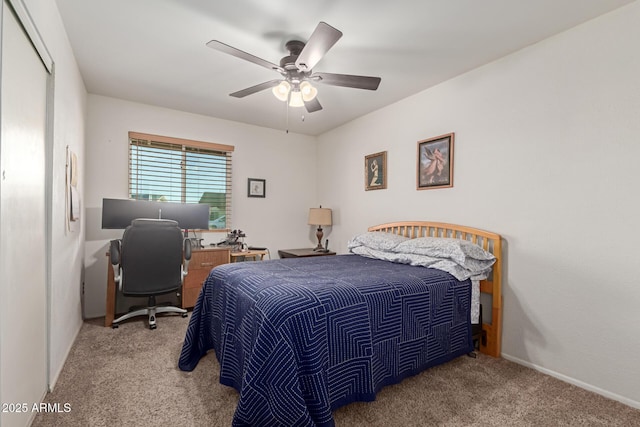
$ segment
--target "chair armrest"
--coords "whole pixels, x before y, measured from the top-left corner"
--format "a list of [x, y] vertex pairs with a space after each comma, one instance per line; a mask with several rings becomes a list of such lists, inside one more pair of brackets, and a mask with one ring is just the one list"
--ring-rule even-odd
[[191, 259], [192, 253], [192, 249], [191, 240], [189, 239], [184, 239], [184, 257], [187, 261]]
[[120, 254], [121, 242], [118, 238], [118, 240], [111, 240], [110, 243], [109, 254], [110, 252], [110, 261], [112, 265], [115, 265], [120, 263]]
[[184, 239], [184, 260], [182, 272], [182, 278], [184, 278], [188, 273], [188, 265], [191, 258], [192, 254], [191, 240], [187, 238], [188, 239]]
[[122, 275], [121, 274], [120, 262], [121, 254], [121, 240], [111, 240], [109, 252], [110, 256], [110, 262], [111, 262], [114, 274], [114, 282], [119, 283], [119, 289], [121, 290], [122, 286], [121, 279]]

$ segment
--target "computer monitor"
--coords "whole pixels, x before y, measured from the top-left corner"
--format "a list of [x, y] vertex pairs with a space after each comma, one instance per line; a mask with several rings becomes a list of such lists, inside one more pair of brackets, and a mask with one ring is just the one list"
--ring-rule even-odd
[[142, 200], [124, 199], [116, 199], [104, 198], [102, 210], [102, 229], [123, 229], [130, 225], [132, 220], [140, 218], [169, 219], [177, 221], [180, 228], [185, 229], [209, 229], [209, 204], [162, 202]]

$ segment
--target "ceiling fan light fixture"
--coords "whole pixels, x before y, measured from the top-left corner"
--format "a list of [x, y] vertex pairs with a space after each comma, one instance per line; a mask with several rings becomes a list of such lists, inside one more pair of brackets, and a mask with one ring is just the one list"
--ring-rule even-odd
[[302, 93], [298, 90], [294, 90], [290, 92], [289, 106], [292, 107], [303, 107], [304, 103]]
[[306, 102], [308, 102], [312, 100], [316, 97], [318, 92], [316, 88], [311, 85], [308, 81], [303, 81], [300, 85], [300, 92], [302, 96], [302, 99]]
[[299, 40], [290, 40], [286, 42], [285, 46], [289, 54], [281, 59], [278, 65], [226, 44], [217, 40], [212, 40], [205, 44], [210, 48], [279, 73], [281, 78], [267, 81], [230, 94], [236, 98], [241, 98], [270, 88], [277, 99], [286, 102], [287, 107], [305, 107], [307, 112], [312, 113], [324, 109], [317, 98], [318, 90], [313, 86], [313, 82], [356, 89], [376, 90], [381, 81], [381, 77], [376, 77], [329, 73], [313, 73], [312, 70], [315, 66], [342, 36], [342, 32], [323, 22], [319, 22], [316, 28], [308, 39], [306, 43]]
[[291, 89], [291, 85], [286, 81], [282, 81], [276, 86], [272, 88], [272, 91], [275, 97], [281, 101], [286, 102], [288, 98], [289, 93]]

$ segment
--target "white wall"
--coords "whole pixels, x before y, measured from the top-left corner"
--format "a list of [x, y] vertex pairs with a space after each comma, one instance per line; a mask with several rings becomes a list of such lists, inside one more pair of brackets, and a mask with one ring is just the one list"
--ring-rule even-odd
[[[618, 10], [362, 118], [319, 137], [318, 158], [319, 199], [335, 210], [333, 241], [343, 253], [348, 239], [371, 225], [398, 220], [434, 220], [468, 225], [501, 233], [505, 241], [503, 356], [542, 370], [631, 405], [640, 408], [640, 365], [637, 358], [640, 353], [640, 288], [637, 275], [638, 247], [637, 220], [640, 216], [639, 188], [640, 128], [640, 1]], [[416, 141], [455, 131], [454, 188], [416, 191]], [[364, 155], [388, 150], [388, 189], [364, 192]]]
[[83, 164], [85, 157], [84, 143], [86, 100], [86, 91], [81, 77], [56, 5], [54, 1], [23, 0], [54, 61], [53, 146], [46, 162], [51, 162], [52, 175], [46, 178], [51, 180], [51, 264], [49, 273], [51, 282], [49, 338], [50, 344], [49, 384], [53, 386], [62, 368], [68, 353], [82, 324], [81, 307], [82, 265], [84, 250], [84, 215], [67, 231], [65, 216], [65, 167], [67, 146], [77, 154], [80, 164], [78, 190], [82, 196], [84, 189], [85, 168]]
[[[86, 209], [88, 215], [85, 261], [85, 318], [103, 316], [105, 312], [107, 265], [106, 253], [109, 239], [121, 237], [122, 230], [101, 230], [101, 207], [103, 198], [128, 198], [128, 132], [132, 131], [236, 146], [233, 155], [232, 210], [232, 228], [245, 231], [247, 243], [257, 246], [266, 246], [270, 249], [272, 257], [277, 258], [277, 249], [313, 246], [313, 230], [307, 223], [308, 209], [316, 205], [316, 138], [248, 125], [95, 95], [88, 96]], [[247, 198], [247, 178], [266, 179], [266, 198]], [[205, 233], [206, 242], [217, 242], [225, 235], [221, 233]]]

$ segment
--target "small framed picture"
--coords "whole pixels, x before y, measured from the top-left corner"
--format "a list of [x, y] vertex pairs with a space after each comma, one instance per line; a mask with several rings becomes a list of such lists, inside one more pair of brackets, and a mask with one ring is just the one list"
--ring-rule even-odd
[[266, 193], [266, 180], [262, 179], [248, 178], [248, 197], [264, 198]]
[[441, 188], [453, 187], [453, 161], [454, 139], [454, 133], [451, 133], [428, 139], [418, 141], [417, 156], [417, 190], [423, 190]]
[[365, 169], [364, 173], [365, 179], [365, 190], [367, 191], [387, 188], [387, 163], [386, 165], [387, 151], [376, 153], [365, 156]]

